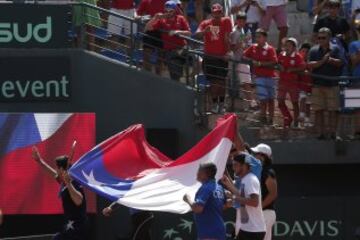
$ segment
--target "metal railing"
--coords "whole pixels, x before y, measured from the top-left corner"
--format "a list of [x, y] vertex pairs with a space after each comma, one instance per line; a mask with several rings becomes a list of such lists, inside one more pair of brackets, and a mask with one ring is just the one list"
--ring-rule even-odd
[[[103, 26], [94, 26], [85, 22], [80, 33], [85, 44], [81, 46], [89, 45], [98, 48], [99, 52], [121, 61], [130, 66], [140, 69], [145, 68], [145, 55], [142, 61], [135, 57], [141, 52], [145, 54], [143, 40], [144, 38], [156, 40], [157, 38], [141, 30], [144, 26], [146, 21], [142, 18], [137, 19], [121, 15], [115, 12], [85, 3], [81, 3], [80, 6], [98, 11], [104, 18], [100, 19], [109, 27], [112, 23], [107, 20], [108, 16], [118, 17], [130, 23], [125, 26], [121, 26], [121, 30], [130, 34], [109, 33], [112, 35], [123, 40], [114, 40], [108, 36], [102, 37], [88, 31], [85, 26], [89, 26], [105, 33], [109, 34], [108, 29]], [[211, 103], [209, 99], [209, 87], [217, 84], [206, 81], [206, 76], [210, 77], [211, 75], [203, 73], [203, 67], [199, 61], [206, 56], [203, 51], [203, 42], [191, 37], [183, 36], [177, 36], [186, 40], [187, 44], [183, 47], [175, 49], [182, 52], [179, 55], [179, 63], [173, 63], [169, 62], [168, 54], [173, 54], [175, 51], [165, 51], [160, 47], [153, 46], [157, 51], [157, 58], [152, 60], [152, 68], [156, 68], [164, 65], [168, 66], [170, 73], [170, 78], [174, 78], [171, 74], [170, 65], [181, 70], [181, 77], [176, 79], [202, 94], [201, 103], [198, 105], [202, 107], [196, 111], [202, 116], [206, 116], [209, 112]], [[239, 78], [240, 75], [249, 74], [252, 79], [255, 77], [250, 72], [243, 72], [236, 67], [239, 63], [252, 65], [251, 62], [235, 60], [231, 58], [227, 58], [228, 66], [222, 69], [229, 73], [224, 80], [225, 84], [220, 86], [225, 89], [228, 102], [227, 107], [229, 111], [234, 111], [239, 110], [234, 103], [239, 102], [247, 108], [250, 102], [256, 100], [255, 96], [249, 100], [246, 96], [250, 96], [255, 95], [254, 90], [257, 87], [267, 88], [267, 86], [262, 86], [253, 82], [251, 90], [243, 88], [243, 84]], [[360, 77], [346, 76], [324, 76], [311, 73], [307, 73], [309, 77], [320, 77], [329, 81], [338, 81], [340, 84], [342, 94], [349, 86], [349, 82], [360, 81]], [[245, 113], [249, 116], [244, 119], [251, 126], [263, 126], [259, 121], [254, 110]], [[277, 122], [281, 122], [283, 117], [277, 109], [274, 118], [278, 119]], [[123, 50], [119, 51], [110, 47], [109, 45], [113, 44]], [[87, 41], [85, 36], [90, 36], [94, 38], [94, 42]], [[351, 112], [355, 108], [349, 109], [342, 108], [343, 112]], [[90, 16], [84, 12], [82, 13], [88, 17], [95, 18], [97, 16]], [[276, 91], [281, 90], [276, 83]], [[130, 45], [123, 44], [127, 39]], [[210, 67], [221, 69], [218, 65]], [[166, 75], [167, 71], [162, 71], [162, 75]], [[240, 115], [244, 115], [243, 109], [241, 109]], [[310, 113], [314, 116], [314, 110]], [[290, 102], [289, 97], [286, 101]], [[166, 33], [164, 30], [160, 33]], [[305, 73], [299, 73], [301, 76]], [[294, 110], [289, 107], [290, 111]], [[277, 77], [274, 81], [278, 81]], [[313, 106], [317, 103], [312, 103]], [[135, 25], [137, 29], [135, 32]]]
[[[159, 36], [156, 37], [143, 30], [148, 17], [144, 17], [136, 18], [125, 16], [116, 12], [86, 3], [71, 3], [73, 6], [74, 14], [80, 14], [84, 21], [74, 27], [72, 36], [78, 47], [87, 48], [128, 65], [133, 68], [139, 69], [154, 70], [164, 76], [170, 75], [171, 78], [175, 78], [189, 87], [201, 93], [201, 108], [196, 111], [200, 116], [206, 116], [209, 111], [210, 104], [208, 90], [210, 85], [217, 85], [206, 80], [206, 75], [211, 77], [211, 74], [203, 74], [203, 67], [200, 62], [206, 56], [203, 51], [203, 42], [191, 37], [183, 36], [177, 36], [187, 41], [187, 45], [176, 48], [172, 51], [164, 51], [162, 47], [152, 46], [151, 51], [147, 51], [146, 47], [143, 40], [146, 39], [151, 42], [158, 40]], [[246, 61], [238, 61], [231, 58], [227, 58], [229, 65], [221, 70], [228, 72], [228, 74], [224, 80], [226, 84], [220, 86], [226, 90], [228, 102], [228, 110], [233, 111], [240, 110], [235, 106], [237, 102], [246, 105], [255, 100], [254, 97], [250, 99], [247, 97], [255, 95], [254, 88], [259, 87], [267, 88], [267, 86], [255, 85], [253, 81], [249, 90], [243, 87], [242, 79], [239, 79], [240, 75], [252, 75], [248, 77], [254, 77], [250, 72], [243, 72], [236, 67], [239, 63], [252, 65]], [[353, 81], [360, 81], [359, 77], [345, 76], [334, 77], [328, 76], [322, 76], [314, 74], [308, 74], [312, 77], [321, 77], [330, 81], [336, 81], [341, 82], [342, 91], [349, 86], [346, 83]], [[245, 113], [241, 110], [241, 115], [247, 114], [252, 116], [245, 119], [250, 124], [260, 125], [256, 118], [256, 111], [249, 111]], [[121, 19], [122, 25], [109, 21], [111, 17]], [[175, 53], [178, 61], [170, 62], [168, 56]], [[275, 118], [281, 119], [282, 115], [276, 110]], [[168, 70], [160, 69], [167, 64]], [[216, 69], [221, 69], [219, 66], [210, 66]], [[276, 87], [276, 91], [283, 90]], [[170, 71], [175, 69], [175, 74]], [[164, 30], [160, 33], [166, 33]], [[279, 80], [275, 77], [275, 81]]]

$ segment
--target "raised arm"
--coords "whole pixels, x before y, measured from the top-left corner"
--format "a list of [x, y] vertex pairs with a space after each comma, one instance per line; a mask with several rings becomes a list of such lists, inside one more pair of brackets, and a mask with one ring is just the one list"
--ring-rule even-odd
[[236, 124], [236, 132], [234, 141], [234, 145], [237, 151], [240, 152], [245, 151], [245, 143], [243, 139], [243, 138], [240, 133], [238, 124]]
[[75, 205], [80, 206], [82, 203], [84, 198], [81, 192], [77, 190], [73, 184], [71, 179], [67, 171], [61, 170], [62, 178], [67, 187], [69, 191], [70, 196], [72, 200], [75, 204]]
[[32, 157], [36, 162], [40, 164], [40, 165], [49, 175], [55, 179], [59, 178], [58, 177], [58, 175], [56, 171], [42, 159], [40, 154], [36, 146], [35, 145], [32, 149]]
[[247, 206], [257, 207], [260, 201], [259, 199], [259, 195], [255, 194], [250, 194], [250, 197], [246, 198], [241, 196], [240, 192], [238, 190], [232, 181], [226, 176], [224, 176], [221, 181], [228, 191], [229, 190], [234, 196], [234, 201], [238, 202], [243, 205], [249, 205]]

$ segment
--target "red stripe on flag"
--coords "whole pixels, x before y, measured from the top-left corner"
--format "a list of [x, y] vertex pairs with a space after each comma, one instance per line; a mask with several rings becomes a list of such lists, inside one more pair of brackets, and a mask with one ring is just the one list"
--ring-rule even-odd
[[[63, 212], [60, 199], [58, 196], [59, 184], [46, 173], [31, 157], [31, 150], [32, 146], [21, 148], [7, 154], [0, 159], [0, 174], [1, 178], [0, 185], [0, 206], [3, 210], [4, 214], [58, 214]], [[74, 114], [49, 138], [43, 142], [36, 144], [42, 156], [50, 165], [54, 167], [54, 163], [53, 159], [57, 156], [69, 153], [73, 141], [77, 139], [78, 143], [75, 152], [74, 159], [78, 159], [82, 155], [91, 149], [95, 143], [95, 114]], [[88, 208], [88, 212], [95, 212], [95, 194], [87, 194]]]

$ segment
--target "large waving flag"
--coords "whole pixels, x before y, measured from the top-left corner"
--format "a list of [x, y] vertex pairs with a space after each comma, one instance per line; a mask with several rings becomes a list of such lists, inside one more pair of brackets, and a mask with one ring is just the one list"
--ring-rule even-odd
[[[58, 196], [59, 184], [55, 181], [33, 160], [31, 155], [33, 146], [36, 145], [44, 159], [50, 165], [54, 167], [54, 158], [60, 155], [69, 154], [73, 140], [78, 142], [73, 159], [77, 159], [82, 155], [90, 150], [95, 144], [95, 115], [90, 113], [71, 114], [43, 113], [0, 113], [0, 206], [5, 214], [58, 214], [63, 212], [60, 200]], [[90, 212], [95, 212], [95, 198], [92, 193], [88, 198]]]
[[206, 162], [213, 162], [218, 166], [217, 180], [221, 177], [224, 171], [229, 152], [236, 132], [236, 115], [229, 115], [218, 120], [217, 126], [192, 149], [174, 161], [169, 158], [153, 147], [145, 140], [144, 129], [142, 125], [134, 125], [101, 143], [80, 159], [70, 170], [72, 177], [99, 194], [120, 204], [137, 209], [178, 213], [186, 213], [191, 209], [182, 199], [185, 193], [194, 194], [201, 185], [196, 180], [196, 174], [200, 164]]

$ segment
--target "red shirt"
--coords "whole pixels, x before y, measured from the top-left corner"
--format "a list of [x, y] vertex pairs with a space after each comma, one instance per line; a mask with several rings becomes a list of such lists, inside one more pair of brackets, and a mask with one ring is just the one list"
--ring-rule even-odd
[[133, 9], [134, 7], [134, 0], [112, 0], [112, 4], [111, 7], [117, 9], [124, 9], [122, 10]]
[[[244, 51], [244, 56], [251, 59], [255, 61], [266, 61], [277, 62], [277, 56], [275, 48], [270, 45], [266, 43], [263, 47], [260, 47], [256, 44], [254, 44], [248, 48]], [[271, 68], [254, 66], [254, 72], [256, 76], [261, 77], [275, 77], [275, 70]]]
[[[160, 29], [166, 31], [177, 30], [190, 31], [190, 28], [188, 23], [184, 16], [180, 15], [177, 15], [173, 18], [161, 19], [156, 22], [153, 26], [154, 29]], [[180, 48], [184, 46], [187, 42], [183, 39], [176, 36], [171, 36], [167, 33], [162, 33], [163, 47], [164, 49], [169, 50]]]
[[155, 14], [164, 12], [164, 6], [167, 0], [142, 0], [139, 5], [137, 11], [137, 15], [142, 16], [147, 15], [154, 16]]
[[205, 30], [207, 26], [211, 26], [211, 31], [209, 32], [205, 32], [204, 35], [204, 54], [223, 56], [227, 53], [228, 49], [228, 43], [225, 42], [225, 35], [231, 33], [232, 29], [232, 24], [230, 18], [226, 17], [222, 17], [220, 22], [214, 23], [214, 19], [210, 19], [202, 21], [198, 28], [198, 31], [202, 31], [201, 32]]
[[291, 55], [287, 55], [286, 52], [281, 52], [278, 58], [279, 64], [283, 67], [285, 71], [281, 71], [280, 72], [280, 82], [292, 84], [297, 84], [299, 80], [299, 75], [298, 73], [288, 72], [286, 70], [290, 68], [297, 68], [301, 67], [301, 68], [305, 69], [305, 63], [302, 57], [299, 53], [295, 52], [294, 51]]
[[[302, 74], [304, 75], [300, 75], [299, 80], [299, 86], [300, 90], [309, 93], [311, 93], [312, 89], [312, 79], [310, 75], [309, 74]], [[305, 53], [300, 51], [299, 53], [303, 60], [306, 60]], [[308, 69], [306, 62], [305, 63], [305, 68]], [[308, 71], [306, 72], [308, 73]]]

